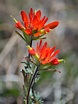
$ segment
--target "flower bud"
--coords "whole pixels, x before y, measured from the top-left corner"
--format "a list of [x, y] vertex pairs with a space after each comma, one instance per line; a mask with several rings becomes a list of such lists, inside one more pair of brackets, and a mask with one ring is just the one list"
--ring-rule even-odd
[[29, 54], [32, 55], [36, 55], [36, 53], [34, 49], [35, 48], [33, 48], [28, 45], [27, 47], [28, 49]]

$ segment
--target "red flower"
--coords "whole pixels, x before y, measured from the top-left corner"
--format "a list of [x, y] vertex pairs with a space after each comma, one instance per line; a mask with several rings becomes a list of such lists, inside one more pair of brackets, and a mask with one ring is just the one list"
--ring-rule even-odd
[[50, 30], [56, 28], [54, 27], [58, 26], [59, 22], [57, 21], [52, 22], [46, 25], [45, 24], [47, 21], [48, 19], [45, 15], [42, 19], [41, 16], [41, 11], [39, 10], [36, 12], [35, 13], [32, 8], [31, 8], [28, 16], [27, 13], [23, 10], [22, 12], [21, 10], [21, 15], [23, 22], [23, 26], [18, 20], [15, 25], [18, 29], [22, 30], [27, 34], [29, 35], [40, 36], [40, 34], [47, 34], [45, 33], [50, 32]]
[[42, 46], [42, 41], [41, 39], [39, 43], [37, 43], [36, 49], [32, 48], [29, 46], [27, 47], [29, 48], [28, 51], [32, 56], [36, 56], [41, 64], [47, 64], [56, 65], [60, 63], [62, 61], [64, 60], [58, 60], [60, 59], [56, 58], [56, 56], [60, 51], [61, 50], [56, 50], [55, 52], [55, 46], [51, 48], [47, 46], [47, 42], [45, 42]]

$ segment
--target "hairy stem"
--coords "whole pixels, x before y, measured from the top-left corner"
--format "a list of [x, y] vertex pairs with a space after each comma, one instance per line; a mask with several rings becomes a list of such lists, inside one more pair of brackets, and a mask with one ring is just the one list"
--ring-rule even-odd
[[[27, 90], [28, 90], [28, 87], [26, 86], [30, 85], [28, 83], [29, 78], [28, 80], [28, 74], [27, 74], [23, 71], [22, 71], [24, 78], [24, 86], [27, 87]], [[32, 37], [31, 35], [31, 40], [29, 45], [30, 45], [31, 48], [32, 46]], [[27, 94], [28, 91], [25, 90], [25, 96], [26, 98]], [[30, 60], [30, 54], [28, 54], [27, 58]], [[27, 62], [28, 63], [29, 63], [28, 59]], [[28, 68], [28, 64], [27, 67], [25, 68]], [[27, 102], [27, 97], [26, 100]]]
[[34, 80], [36, 76], [40, 65], [38, 65], [31, 79], [28, 91], [27, 100], [27, 104], [29, 104], [29, 98], [30, 90], [32, 86]]

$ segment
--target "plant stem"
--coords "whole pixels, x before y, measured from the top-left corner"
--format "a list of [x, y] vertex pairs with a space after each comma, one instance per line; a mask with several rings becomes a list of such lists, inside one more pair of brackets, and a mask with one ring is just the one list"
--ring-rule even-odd
[[32, 35], [31, 38], [30, 47], [32, 47]]
[[40, 65], [38, 65], [31, 79], [28, 91], [27, 100], [27, 104], [29, 104], [29, 98], [30, 90], [32, 86], [34, 80], [36, 76]]
[[[24, 86], [27, 87], [27, 90], [29, 89], [28, 88], [27, 86], [29, 85], [28, 82], [29, 78], [28, 80], [28, 73], [27, 75], [23, 69], [22, 72], [24, 79]], [[31, 48], [32, 46], [32, 37], [31, 35], [31, 40], [29, 45], [30, 45]], [[26, 91], [24, 88], [25, 92], [25, 96], [26, 98], [27, 94], [28, 91]], [[27, 58], [30, 59], [30, 54], [28, 54]], [[27, 62], [28, 63], [29, 63], [28, 59]], [[28, 68], [28, 64], [27, 67], [25, 68]], [[27, 97], [26, 100], [27, 102]]]
[[[31, 35], [30, 47], [32, 47], [32, 37]], [[28, 54], [28, 58], [30, 58], [30, 54]]]

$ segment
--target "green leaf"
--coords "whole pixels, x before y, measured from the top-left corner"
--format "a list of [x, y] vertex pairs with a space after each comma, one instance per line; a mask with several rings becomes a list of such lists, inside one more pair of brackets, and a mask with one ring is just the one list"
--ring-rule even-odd
[[25, 38], [17, 31], [14, 31], [22, 38], [25, 42]]
[[23, 33], [25, 40], [27, 43], [28, 44], [30, 45], [31, 40], [31, 36], [27, 34], [24, 32]]

